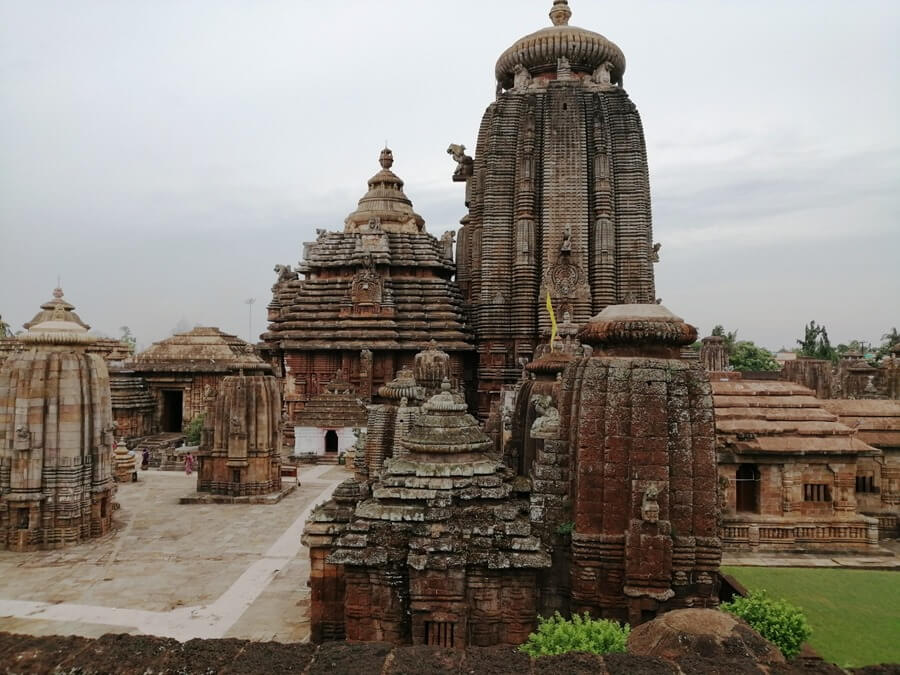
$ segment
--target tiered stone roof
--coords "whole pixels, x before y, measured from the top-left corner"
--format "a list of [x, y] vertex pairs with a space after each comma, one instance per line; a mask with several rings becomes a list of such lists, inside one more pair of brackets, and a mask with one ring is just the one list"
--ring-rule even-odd
[[855, 430], [842, 423], [836, 415], [826, 409], [825, 402], [815, 397], [813, 390], [791, 382], [742, 380], [740, 373], [712, 373], [711, 380], [716, 416], [716, 428], [719, 450], [727, 449], [740, 454], [835, 454], [878, 453], [876, 449], [857, 436]]
[[125, 361], [124, 368], [139, 372], [168, 372], [237, 373], [242, 370], [247, 374], [269, 374], [272, 368], [257, 355], [253, 346], [233, 335], [225, 333], [216, 327], [196, 327], [189, 332], [176, 334], [169, 338], [155, 343], [144, 351]]
[[860, 399], [855, 400], [843, 399], [822, 400], [823, 407], [831, 413], [838, 416], [840, 422], [855, 430], [858, 439], [868, 444], [882, 449], [891, 448], [900, 449], [900, 401]]
[[459, 397], [451, 392], [449, 382], [445, 380], [441, 392], [427, 401], [402, 443], [409, 452], [402, 457], [386, 460], [379, 482], [374, 484], [371, 498], [360, 503], [347, 533], [339, 539], [329, 561], [337, 564], [379, 566], [391, 562], [408, 564], [416, 569], [443, 569], [480, 565], [495, 569], [549, 567], [550, 559], [537, 538], [532, 536], [526, 499], [514, 495], [511, 472], [499, 460], [487, 453], [491, 443]]
[[111, 402], [114, 409], [119, 410], [155, 410], [156, 403], [144, 379], [131, 371], [117, 370], [110, 371]]
[[315, 350], [421, 350], [434, 338], [441, 349], [452, 351], [469, 350], [471, 338], [463, 317], [461, 293], [451, 278], [456, 268], [445, 244], [424, 231], [424, 220], [413, 211], [411, 202], [402, 190], [403, 182], [390, 169], [393, 163], [392, 151], [384, 149], [380, 158], [381, 170], [368, 181], [369, 190], [360, 200], [358, 209], [349, 215], [341, 232], [320, 232], [317, 242], [309, 244], [297, 269], [306, 279], [282, 279], [273, 289], [273, 300], [269, 307], [273, 320], [263, 338], [268, 344], [277, 343], [284, 349]]
[[362, 427], [366, 426], [367, 412], [365, 406], [361, 403], [352, 387], [345, 377], [343, 372], [339, 370], [335, 375], [334, 379], [325, 386], [325, 391], [311, 398], [306, 404], [303, 410], [297, 413], [295, 417], [295, 424], [299, 426], [345, 428]]

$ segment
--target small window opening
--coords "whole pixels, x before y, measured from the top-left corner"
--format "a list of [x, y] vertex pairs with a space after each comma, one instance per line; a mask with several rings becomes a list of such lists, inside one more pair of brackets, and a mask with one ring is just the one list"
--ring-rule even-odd
[[455, 624], [452, 622], [425, 622], [425, 645], [438, 646], [448, 648], [454, 647], [454, 634]]
[[17, 524], [17, 528], [24, 530], [29, 528], [30, 522], [30, 516], [28, 508], [18, 508], [17, 511], [17, 516], [16, 520]]
[[855, 491], [858, 493], [875, 493], [877, 490], [875, 486], [874, 477], [873, 475], [865, 475], [861, 476], [856, 476], [856, 486]]
[[232, 482], [235, 483], [240, 483], [241, 478], [241, 474], [240, 469], [232, 469]]
[[830, 486], [826, 484], [804, 484], [804, 501], [809, 502], [828, 502], [832, 501], [831, 496]]

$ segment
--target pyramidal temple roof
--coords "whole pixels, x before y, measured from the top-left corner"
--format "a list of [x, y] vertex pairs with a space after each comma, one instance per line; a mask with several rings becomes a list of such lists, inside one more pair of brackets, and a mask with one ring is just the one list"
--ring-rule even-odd
[[258, 373], [269, 373], [272, 368], [258, 356], [253, 346], [231, 334], [224, 333], [216, 327], [196, 327], [189, 332], [176, 334], [164, 340], [155, 343], [145, 350], [125, 362], [125, 367], [138, 372], [229, 372], [248, 371], [247, 374]]
[[359, 200], [358, 208], [345, 219], [345, 232], [365, 231], [377, 223], [384, 232], [408, 232], [413, 233], [422, 232], [425, 220], [413, 211], [412, 203], [403, 191], [404, 182], [391, 170], [393, 163], [393, 155], [391, 150], [385, 146], [378, 159], [382, 169], [368, 180], [368, 192]]
[[74, 311], [74, 306], [64, 298], [63, 290], [58, 287], [53, 292], [53, 297], [41, 305], [41, 310], [28, 322], [23, 325], [28, 331], [17, 338], [23, 342], [54, 344], [89, 343], [96, 339], [88, 334], [90, 326], [82, 321]]

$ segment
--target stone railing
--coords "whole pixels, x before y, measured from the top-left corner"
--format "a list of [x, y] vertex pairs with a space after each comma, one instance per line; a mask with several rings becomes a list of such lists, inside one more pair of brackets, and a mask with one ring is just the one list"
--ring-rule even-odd
[[867, 550], [877, 546], [879, 534], [879, 519], [862, 517], [853, 521], [787, 522], [725, 522], [721, 529], [722, 547], [732, 550]]

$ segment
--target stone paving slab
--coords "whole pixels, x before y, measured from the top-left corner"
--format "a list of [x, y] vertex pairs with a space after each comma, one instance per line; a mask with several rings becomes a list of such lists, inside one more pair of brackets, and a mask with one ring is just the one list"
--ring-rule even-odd
[[900, 569], [900, 557], [889, 550], [885, 550], [884, 555], [868, 555], [862, 556], [854, 555], [802, 554], [785, 555], [771, 554], [723, 554], [722, 565], [729, 566], [805, 567], [832, 568], [879, 569]]
[[308, 634], [308, 556], [299, 539], [306, 516], [314, 504], [325, 499], [349, 473], [330, 474], [333, 467], [318, 467], [308, 472], [309, 482], [303, 483], [278, 504], [180, 505], [177, 500], [196, 485], [196, 477], [172, 472], [142, 471], [138, 483], [121, 484], [117, 498], [122, 508], [115, 512], [116, 530], [108, 536], [62, 550], [26, 553], [0, 551], [0, 631], [48, 634], [96, 636], [108, 632], [139, 632], [182, 639], [229, 636], [255, 639], [304, 640]]

